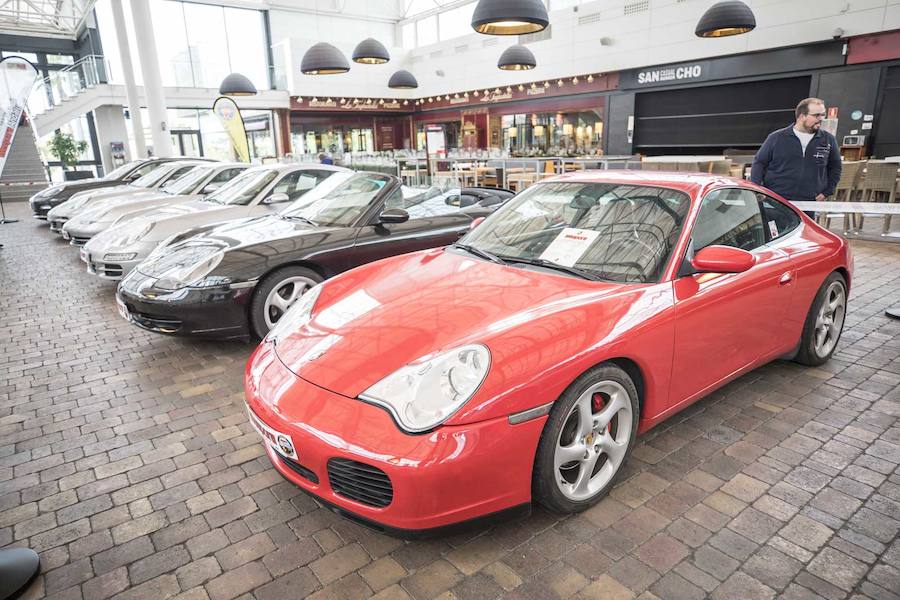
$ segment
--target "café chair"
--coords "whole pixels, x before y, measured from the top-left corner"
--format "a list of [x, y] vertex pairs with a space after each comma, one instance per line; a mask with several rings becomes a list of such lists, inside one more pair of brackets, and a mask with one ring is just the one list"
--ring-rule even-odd
[[[860, 202], [876, 202], [881, 201], [891, 203], [896, 202], [898, 167], [897, 163], [869, 160], [866, 165], [865, 176], [860, 191]], [[854, 214], [855, 225], [854, 230], [858, 233], [862, 231], [865, 213]], [[884, 215], [882, 235], [888, 234], [891, 222], [891, 215]]]
[[[853, 201], [855, 194], [862, 178], [865, 161], [847, 161], [842, 163], [842, 169], [840, 179], [836, 186], [834, 195], [827, 200], [831, 201], [838, 201], [849, 202]], [[830, 213], [820, 212], [818, 215], [818, 223], [828, 229], [831, 219], [842, 217], [844, 222], [844, 235], [849, 235], [852, 231], [851, 220], [851, 213]]]

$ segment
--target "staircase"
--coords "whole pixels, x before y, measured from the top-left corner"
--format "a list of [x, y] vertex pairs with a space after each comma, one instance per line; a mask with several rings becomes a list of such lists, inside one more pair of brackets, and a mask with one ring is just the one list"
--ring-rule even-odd
[[30, 196], [48, 187], [47, 175], [37, 149], [35, 137], [30, 124], [24, 123], [19, 126], [12, 143], [0, 180], [0, 197], [4, 202], [21, 201], [27, 200]]

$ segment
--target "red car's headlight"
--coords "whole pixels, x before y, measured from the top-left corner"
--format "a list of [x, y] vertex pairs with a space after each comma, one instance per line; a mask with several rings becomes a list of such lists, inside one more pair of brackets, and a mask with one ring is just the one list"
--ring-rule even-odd
[[491, 355], [487, 347], [480, 344], [472, 344], [453, 349], [437, 355], [424, 357], [405, 366], [380, 381], [361, 394], [359, 398], [385, 407], [390, 411], [401, 428], [410, 433], [417, 433], [431, 429], [448, 419], [472, 397], [481, 385], [489, 371]]

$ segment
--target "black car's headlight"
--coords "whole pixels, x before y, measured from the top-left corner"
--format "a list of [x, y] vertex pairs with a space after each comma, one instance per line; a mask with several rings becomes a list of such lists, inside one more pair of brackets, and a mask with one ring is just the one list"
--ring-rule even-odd
[[56, 196], [63, 191], [64, 187], [51, 187], [37, 194], [36, 197], [42, 199], [47, 199], [52, 198]]
[[220, 247], [208, 245], [187, 245], [147, 260], [139, 268], [143, 274], [158, 279], [154, 287], [165, 290], [176, 290], [190, 286], [199, 287], [204, 287], [208, 285], [219, 285], [229, 281], [220, 277], [212, 279], [209, 283], [204, 282], [208, 275], [216, 268], [225, 254]]

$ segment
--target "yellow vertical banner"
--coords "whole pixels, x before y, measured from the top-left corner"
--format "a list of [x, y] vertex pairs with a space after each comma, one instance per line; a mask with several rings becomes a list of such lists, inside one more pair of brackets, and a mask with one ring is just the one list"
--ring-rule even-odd
[[220, 97], [213, 103], [213, 112], [217, 115], [230, 139], [238, 160], [244, 162], [250, 162], [250, 156], [248, 143], [244, 124], [238, 108], [236, 104], [232, 99], [225, 97]]

